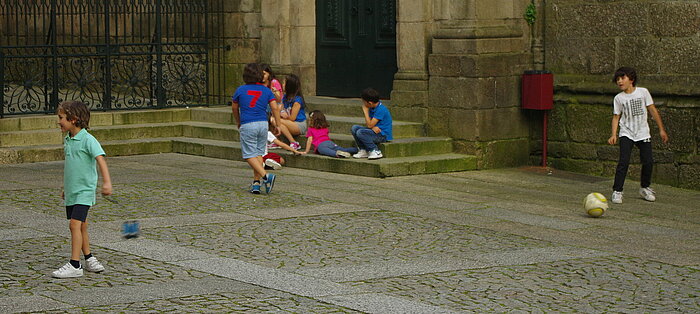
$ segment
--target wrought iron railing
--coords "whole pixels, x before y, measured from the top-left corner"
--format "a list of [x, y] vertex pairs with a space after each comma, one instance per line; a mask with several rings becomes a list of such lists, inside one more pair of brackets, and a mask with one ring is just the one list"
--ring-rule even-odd
[[64, 100], [79, 100], [88, 104], [92, 110], [139, 109], [207, 104], [210, 89], [208, 64], [209, 0], [0, 0], [0, 112], [0, 116], [31, 113], [53, 113], [58, 103]]

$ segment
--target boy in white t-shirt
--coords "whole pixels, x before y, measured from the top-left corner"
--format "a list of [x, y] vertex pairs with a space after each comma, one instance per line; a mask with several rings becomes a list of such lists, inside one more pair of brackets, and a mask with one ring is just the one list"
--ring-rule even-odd
[[281, 169], [285, 162], [284, 158], [278, 154], [269, 152], [270, 146], [269, 144], [275, 144], [275, 148], [282, 148], [292, 152], [296, 155], [306, 154], [297, 150], [288, 145], [276, 138], [276, 137], [272, 132], [268, 131], [267, 136], [267, 141], [268, 145], [263, 156], [263, 162], [265, 167], [277, 170]]
[[612, 199], [613, 203], [622, 203], [624, 181], [628, 170], [632, 147], [637, 146], [640, 151], [640, 158], [642, 165], [640, 195], [647, 201], [655, 201], [655, 192], [650, 188], [653, 164], [650, 129], [647, 121], [649, 112], [659, 128], [660, 136], [663, 143], [667, 143], [669, 138], [665, 130], [660, 116], [647, 89], [642, 87], [636, 87], [637, 79], [636, 71], [629, 67], [622, 67], [616, 71], [613, 80], [622, 91], [615, 96], [613, 104], [612, 134], [608, 141], [611, 146], [619, 142], [620, 154], [614, 181]]

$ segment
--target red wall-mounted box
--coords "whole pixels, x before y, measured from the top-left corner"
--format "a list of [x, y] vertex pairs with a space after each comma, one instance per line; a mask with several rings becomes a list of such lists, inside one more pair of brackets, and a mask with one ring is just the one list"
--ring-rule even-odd
[[522, 90], [521, 99], [522, 108], [525, 109], [546, 110], [553, 109], [553, 74], [547, 71], [526, 71], [522, 76]]

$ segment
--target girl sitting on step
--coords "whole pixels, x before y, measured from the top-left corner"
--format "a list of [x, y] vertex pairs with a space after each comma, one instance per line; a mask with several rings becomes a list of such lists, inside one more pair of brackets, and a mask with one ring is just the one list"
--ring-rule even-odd
[[307, 125], [307, 120], [305, 110], [305, 104], [303, 95], [301, 89], [301, 80], [297, 75], [293, 74], [287, 76], [284, 84], [283, 109], [288, 112], [288, 116], [278, 121], [274, 121], [279, 128], [283, 136], [288, 140], [291, 147], [297, 150], [301, 148], [300, 144], [295, 140], [295, 136], [303, 135], [306, 133]]
[[358, 152], [357, 147], [346, 148], [339, 146], [329, 139], [329, 124], [326, 119], [324, 114], [320, 110], [315, 110], [310, 113], [309, 124], [306, 134], [307, 138], [305, 153], [309, 152], [312, 146], [315, 147], [315, 152], [322, 155], [341, 158], [347, 158]]

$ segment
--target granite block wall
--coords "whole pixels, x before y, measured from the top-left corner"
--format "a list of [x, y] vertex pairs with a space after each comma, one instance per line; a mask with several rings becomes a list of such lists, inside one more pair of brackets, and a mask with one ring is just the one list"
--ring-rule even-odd
[[[549, 166], [560, 169], [613, 177], [619, 149], [606, 143], [611, 131], [612, 99], [619, 90], [611, 81], [614, 71], [622, 65], [636, 68], [639, 76], [638, 85], [649, 89], [670, 137], [668, 145], [661, 143], [656, 125], [650, 118], [655, 164], [652, 182], [662, 183], [685, 188], [700, 189], [700, 83], [700, 1], [622, 0], [618, 1], [553, 0], [546, 3], [544, 13], [545, 60], [546, 68], [555, 74], [555, 108], [550, 115], [548, 132]], [[531, 162], [538, 164], [541, 157], [542, 117], [535, 113], [528, 113], [531, 124]], [[639, 181], [638, 151], [634, 149], [632, 166], [627, 180]], [[626, 188], [637, 187], [627, 182]]]

